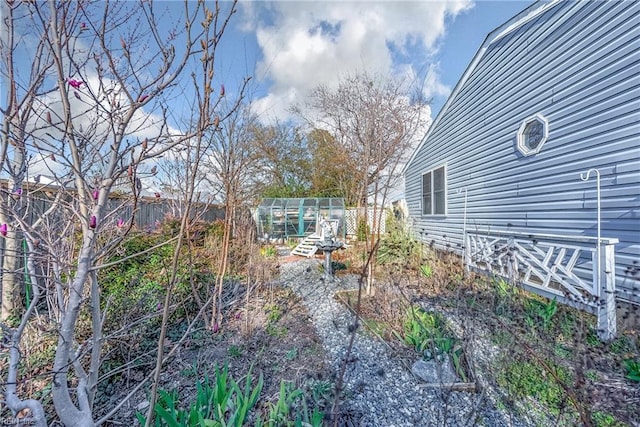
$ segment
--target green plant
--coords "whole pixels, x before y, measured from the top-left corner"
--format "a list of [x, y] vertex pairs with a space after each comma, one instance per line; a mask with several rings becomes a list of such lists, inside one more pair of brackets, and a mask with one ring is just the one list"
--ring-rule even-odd
[[285, 336], [286, 336], [288, 331], [286, 327], [282, 326], [278, 326], [271, 323], [269, 323], [266, 327], [266, 332], [269, 336], [277, 338], [281, 338]]
[[412, 263], [417, 266], [421, 253], [421, 247], [418, 241], [407, 231], [403, 228], [398, 226], [386, 231], [380, 241], [377, 254], [377, 260], [382, 265], [403, 265], [407, 263]]
[[281, 307], [276, 304], [271, 304], [264, 307], [267, 313], [267, 324], [265, 329], [268, 335], [274, 337], [284, 337], [287, 333], [287, 328], [283, 326], [278, 326], [277, 324], [283, 315], [283, 311]]
[[401, 335], [394, 331], [394, 335], [405, 343], [413, 348], [426, 359], [438, 358], [439, 359], [446, 357], [450, 358], [459, 377], [465, 381], [467, 377], [462, 364], [463, 356], [463, 352], [462, 347], [447, 326], [444, 317], [438, 313], [432, 312], [428, 312], [420, 308], [411, 307], [407, 312], [403, 326], [403, 333]]
[[[262, 390], [263, 384], [263, 379], [261, 375], [255, 385], [251, 372], [246, 375], [243, 388], [229, 375], [227, 366], [221, 371], [215, 366], [215, 384], [206, 375], [203, 381], [197, 384], [197, 390], [195, 402], [190, 405], [188, 409], [184, 409], [178, 404], [179, 398], [177, 391], [167, 392], [160, 389], [158, 401], [154, 409], [155, 413], [155, 426], [186, 427], [202, 426], [207, 427], [224, 427], [229, 426], [240, 427], [245, 424], [250, 410], [254, 407]], [[146, 418], [140, 412], [135, 415], [142, 426], [146, 424]]]
[[267, 312], [267, 321], [270, 323], [274, 323], [278, 321], [279, 321], [283, 314], [283, 312], [281, 308], [276, 304], [271, 304], [264, 307]]
[[572, 349], [568, 348], [565, 346], [559, 343], [557, 343], [554, 347], [554, 354], [558, 357], [562, 359], [569, 359], [573, 353]]
[[464, 369], [462, 365], [462, 361], [463, 355], [462, 347], [458, 346], [452, 350], [450, 354], [451, 354], [451, 359], [454, 366], [455, 372], [459, 375], [463, 382], [467, 382], [467, 376]]
[[424, 276], [426, 278], [431, 278], [433, 275], [433, 271], [430, 265], [424, 264], [420, 266], [420, 271], [423, 277]]
[[528, 298], [524, 303], [526, 312], [525, 318], [525, 322], [532, 330], [538, 322], [541, 321], [542, 328], [545, 332], [549, 330], [553, 318], [556, 314], [558, 309], [557, 302], [555, 299], [544, 302], [540, 300], [532, 298]]
[[326, 403], [331, 396], [332, 386], [331, 382], [327, 381], [318, 380], [313, 382], [310, 387], [311, 395], [312, 399], [317, 405]]
[[536, 399], [541, 403], [547, 406], [553, 413], [557, 413], [566, 400], [565, 392], [562, 386], [555, 378], [557, 378], [565, 384], [570, 384], [572, 379], [570, 371], [564, 367], [558, 366], [553, 367], [553, 376], [540, 365], [526, 360], [518, 360], [507, 363], [497, 377], [498, 384], [503, 388], [513, 397], [521, 399], [527, 397], [531, 397]]
[[592, 420], [595, 427], [624, 427], [627, 425], [616, 420], [614, 416], [605, 412], [599, 411], [595, 411], [592, 415]]
[[269, 246], [262, 246], [260, 249], [260, 255], [266, 258], [273, 258], [277, 257], [278, 253], [276, 247], [272, 245], [267, 245]]
[[367, 238], [370, 233], [370, 229], [367, 223], [363, 220], [359, 220], [357, 227], [356, 234], [357, 240], [362, 242], [367, 240]]
[[557, 301], [554, 297], [554, 299], [545, 304], [544, 303], [539, 307], [538, 312], [539, 317], [542, 319], [543, 325], [543, 330], [548, 330], [552, 319], [557, 312], [558, 308]]
[[503, 278], [500, 277], [493, 280], [493, 289], [495, 293], [495, 304], [494, 311], [497, 315], [506, 316], [510, 313], [511, 305], [518, 292], [518, 289]]
[[629, 359], [624, 361], [624, 363], [626, 374], [626, 378], [636, 382], [640, 382], [640, 360]]
[[634, 347], [631, 339], [627, 335], [623, 335], [616, 338], [609, 343], [608, 347], [611, 352], [615, 354], [620, 354], [632, 352], [634, 351]]
[[403, 335], [396, 334], [405, 344], [412, 347], [421, 354], [434, 345], [439, 352], [444, 352], [444, 348], [449, 348], [452, 346], [447, 342], [447, 338], [444, 334], [444, 319], [436, 313], [426, 311], [421, 308], [411, 307], [407, 312], [403, 325]]
[[310, 412], [305, 399], [304, 392], [298, 388], [294, 388], [292, 383], [281, 381], [279, 394], [276, 403], [269, 404], [269, 412], [266, 422], [261, 420], [255, 424], [259, 426], [265, 425], [269, 427], [294, 426], [306, 426], [321, 427], [324, 418], [324, 414], [314, 407], [312, 411]]
[[228, 349], [228, 352], [230, 356], [234, 358], [238, 358], [242, 356], [242, 350], [241, 346], [234, 345], [230, 345]]
[[195, 364], [180, 371], [181, 375], [185, 377], [197, 377], [198, 371], [198, 370]]
[[298, 355], [298, 351], [297, 348], [293, 348], [287, 352], [285, 356], [286, 356], [287, 360], [291, 361], [295, 359]]
[[585, 373], [585, 377], [591, 381], [598, 381], [599, 377], [598, 372], [594, 370], [587, 370]]
[[507, 298], [516, 294], [516, 288], [503, 278], [500, 277], [494, 280], [495, 288], [497, 295], [501, 298]]

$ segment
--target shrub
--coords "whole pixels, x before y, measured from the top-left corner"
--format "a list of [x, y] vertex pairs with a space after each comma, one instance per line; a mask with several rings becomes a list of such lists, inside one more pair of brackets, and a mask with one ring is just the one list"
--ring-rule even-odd
[[359, 220], [357, 227], [356, 234], [357, 240], [362, 242], [367, 240], [368, 237], [370, 233], [370, 228], [365, 220]]
[[396, 226], [387, 230], [380, 242], [377, 255], [378, 262], [382, 265], [403, 265], [407, 264], [414, 265], [419, 265], [421, 253], [421, 246], [417, 240], [407, 231], [402, 226]]

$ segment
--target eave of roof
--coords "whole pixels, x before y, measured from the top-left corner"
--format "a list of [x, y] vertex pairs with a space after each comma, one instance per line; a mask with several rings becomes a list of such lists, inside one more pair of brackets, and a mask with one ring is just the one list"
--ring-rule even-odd
[[483, 57], [489, 46], [516, 30], [546, 11], [564, 0], [539, 0], [491, 32], [487, 36], [451, 93], [425, 135], [403, 167], [402, 174], [404, 175], [407, 169], [411, 164], [415, 157], [429, 137], [456, 97]]

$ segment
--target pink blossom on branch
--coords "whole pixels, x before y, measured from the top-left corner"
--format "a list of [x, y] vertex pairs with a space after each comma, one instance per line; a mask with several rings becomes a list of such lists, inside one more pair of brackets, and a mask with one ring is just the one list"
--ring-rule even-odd
[[2, 235], [4, 237], [8, 236], [7, 235], [8, 229], [7, 224], [3, 224], [1, 225], [0, 226], [0, 235]]
[[95, 215], [92, 215], [91, 219], [90, 220], [89, 227], [93, 229], [95, 229], [97, 225], [97, 219]]
[[72, 87], [76, 89], [79, 89], [83, 83], [82, 81], [77, 80], [70, 78], [68, 80], [68, 84]]
[[124, 220], [121, 218], [119, 218], [116, 225], [118, 228], [122, 228], [124, 225]]

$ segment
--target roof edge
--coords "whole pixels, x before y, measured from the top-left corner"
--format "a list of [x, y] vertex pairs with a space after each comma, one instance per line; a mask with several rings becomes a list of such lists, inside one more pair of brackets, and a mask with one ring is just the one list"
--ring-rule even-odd
[[448, 109], [480, 61], [489, 46], [514, 31], [561, 2], [563, 0], [539, 0], [531, 5], [497, 28], [489, 33], [477, 51], [460, 79], [457, 83], [441, 109], [424, 136], [404, 166], [401, 172], [403, 176], [428, 138]]

